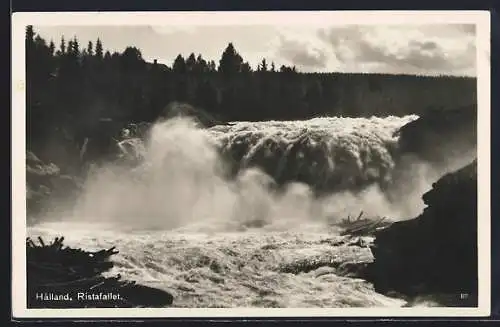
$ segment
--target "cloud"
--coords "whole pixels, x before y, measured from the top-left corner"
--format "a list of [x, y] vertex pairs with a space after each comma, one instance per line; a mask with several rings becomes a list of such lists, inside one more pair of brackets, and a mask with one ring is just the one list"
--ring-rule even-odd
[[179, 53], [187, 57], [192, 51], [196, 54], [201, 53], [205, 59], [219, 61], [222, 52], [229, 42], [233, 42], [238, 52], [254, 67], [264, 58], [278, 66], [282, 64], [295, 65], [301, 71], [388, 73], [476, 75], [475, 25], [458, 24], [426, 25], [358, 25], [326, 26], [321, 28], [317, 25], [292, 25], [285, 25], [217, 26], [167, 26], [39, 26], [35, 29], [48, 40], [53, 39], [57, 45], [62, 34], [67, 38], [77, 35], [81, 45], [100, 37], [105, 48], [111, 51], [121, 51], [131, 45], [140, 48], [144, 58], [151, 61], [156, 58], [160, 62], [170, 65]]
[[151, 25], [150, 27], [155, 33], [162, 34], [184, 33], [192, 33], [196, 31], [197, 27], [197, 26], [184, 25], [180, 26], [172, 25]]
[[414, 74], [432, 74], [475, 75], [475, 45], [474, 40], [475, 28], [468, 25], [418, 26], [358, 26], [333, 27], [328, 29], [322, 29], [318, 31], [318, 37], [329, 45], [339, 64], [347, 69], [363, 68], [369, 67], [377, 72], [407, 73]]
[[307, 68], [318, 69], [325, 68], [328, 60], [326, 53], [321, 49], [316, 48], [305, 42], [289, 39], [284, 36], [280, 36], [280, 43], [277, 52], [278, 56], [288, 61], [293, 65], [303, 68]]

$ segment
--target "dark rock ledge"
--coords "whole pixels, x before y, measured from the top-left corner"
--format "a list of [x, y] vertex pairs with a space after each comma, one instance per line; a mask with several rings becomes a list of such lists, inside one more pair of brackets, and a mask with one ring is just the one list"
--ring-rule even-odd
[[108, 259], [119, 252], [113, 248], [92, 252], [62, 246], [64, 238], [57, 238], [50, 244], [46, 244], [40, 237], [37, 244], [28, 238], [26, 242], [27, 258], [27, 308], [89, 308], [166, 307], [171, 305], [173, 301], [173, 296], [165, 291], [146, 286], [139, 285], [132, 281], [122, 281], [120, 275], [112, 277], [106, 277], [101, 274], [113, 268], [113, 263]]
[[423, 195], [423, 201], [427, 206], [421, 215], [413, 219], [394, 223], [387, 228], [374, 232], [375, 240], [371, 248], [375, 260], [367, 268], [367, 279], [373, 282], [377, 291], [386, 294], [398, 294], [411, 299], [419, 297], [431, 296], [434, 300], [439, 299], [442, 305], [451, 306], [477, 306], [478, 280], [477, 230], [477, 159], [455, 172], [447, 174], [433, 184], [433, 188]]

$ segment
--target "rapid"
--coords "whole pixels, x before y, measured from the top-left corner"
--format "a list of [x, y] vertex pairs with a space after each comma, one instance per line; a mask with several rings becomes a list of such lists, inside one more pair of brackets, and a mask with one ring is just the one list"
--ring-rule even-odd
[[[423, 208], [421, 196], [430, 186], [434, 177], [432, 169], [416, 162], [407, 180], [393, 179], [399, 158], [397, 130], [418, 116], [392, 117], [381, 118], [317, 118], [305, 121], [236, 122], [204, 129], [188, 118], [175, 118], [155, 123], [143, 139], [131, 138], [120, 143], [126, 159], [96, 167], [88, 173], [83, 192], [71, 209], [54, 209], [43, 222], [28, 227], [28, 236], [48, 239], [64, 235], [66, 244], [91, 250], [115, 246], [121, 252], [115, 257], [116, 264], [110, 274], [120, 273], [124, 278], [172, 292], [175, 307], [370, 307], [404, 306], [405, 301], [377, 294], [369, 282], [344, 274], [344, 264], [370, 262], [372, 258], [369, 248], [338, 242], [343, 239], [336, 224], [349, 215], [354, 216], [363, 211], [366, 216], [377, 216], [397, 220], [418, 215]], [[406, 192], [404, 201], [395, 201], [392, 195], [402, 191]]]

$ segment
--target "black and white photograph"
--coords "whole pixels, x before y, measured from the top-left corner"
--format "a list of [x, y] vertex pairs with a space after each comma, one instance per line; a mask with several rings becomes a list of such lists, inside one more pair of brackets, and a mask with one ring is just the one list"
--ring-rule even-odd
[[12, 179], [13, 312], [25, 317], [144, 316], [331, 316], [488, 315], [490, 310], [489, 115], [489, 14], [484, 12], [329, 12], [22, 13], [13, 15], [13, 128]]

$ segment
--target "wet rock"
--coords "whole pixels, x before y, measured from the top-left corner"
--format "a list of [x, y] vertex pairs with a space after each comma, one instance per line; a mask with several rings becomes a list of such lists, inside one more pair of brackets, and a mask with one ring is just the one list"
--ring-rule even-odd
[[326, 255], [319, 255], [295, 260], [291, 262], [287, 262], [283, 263], [278, 267], [278, 271], [285, 273], [289, 273], [297, 275], [303, 273], [308, 273], [316, 270], [323, 267], [337, 268], [342, 262], [342, 259], [341, 259], [335, 255], [334, 256]]
[[40, 213], [47, 205], [49, 200], [62, 201], [69, 199], [79, 190], [80, 184], [75, 177], [62, 174], [60, 168], [54, 164], [42, 162], [34, 153], [27, 151], [26, 158], [27, 208], [28, 216]]
[[412, 154], [421, 159], [439, 166], [446, 167], [453, 165], [453, 170], [458, 169], [470, 162], [476, 157], [477, 133], [477, 105], [471, 105], [449, 109], [439, 109], [431, 110], [417, 119], [405, 125], [398, 130], [399, 138], [399, 146], [401, 154]]
[[369, 264], [370, 263], [362, 262], [346, 262], [341, 264], [337, 267], [337, 268], [335, 272], [336, 275], [345, 277], [358, 278], [364, 278], [365, 276], [366, 269]]
[[368, 279], [373, 282], [377, 291], [384, 293], [394, 291], [409, 296], [420, 296], [424, 294], [450, 294], [464, 298], [463, 305], [477, 303], [477, 276], [477, 161], [457, 171], [446, 175], [433, 184], [433, 188], [422, 196], [427, 206], [421, 215], [413, 219], [394, 223], [389, 227], [376, 233], [374, 243], [371, 248], [375, 260], [368, 268]]

